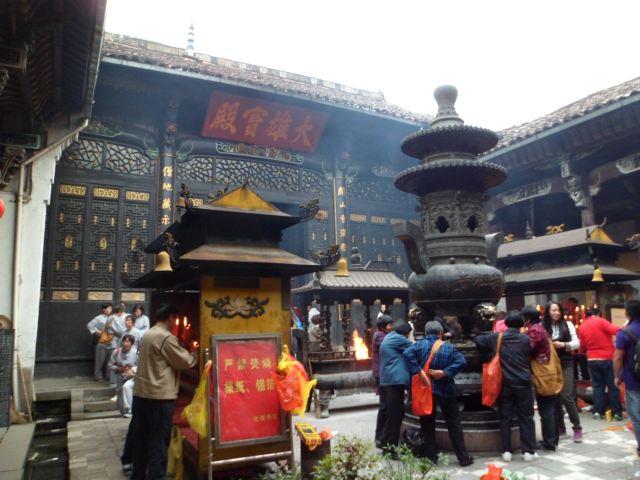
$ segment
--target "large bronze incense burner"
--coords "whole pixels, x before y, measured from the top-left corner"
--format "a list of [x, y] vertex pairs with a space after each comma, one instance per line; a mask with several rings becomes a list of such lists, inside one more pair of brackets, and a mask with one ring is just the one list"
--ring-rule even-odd
[[[421, 308], [422, 314], [416, 326], [419, 333], [425, 321], [437, 315], [456, 320], [460, 327], [452, 340], [465, 356], [468, 363], [466, 369], [456, 379], [460, 401], [463, 405], [463, 421], [469, 450], [497, 450], [499, 446], [499, 427], [495, 413], [481, 406], [481, 364], [484, 359], [474, 347], [473, 336], [490, 330], [491, 322], [486, 321], [486, 313], [499, 299], [504, 291], [505, 285], [503, 273], [495, 267], [498, 247], [502, 239], [502, 234], [488, 234], [484, 205], [487, 190], [502, 183], [506, 177], [505, 169], [500, 166], [479, 161], [476, 156], [496, 146], [498, 136], [490, 130], [466, 125], [456, 112], [454, 106], [458, 91], [452, 86], [441, 86], [433, 92], [440, 110], [428, 129], [421, 130], [405, 138], [401, 146], [403, 153], [420, 160], [420, 165], [401, 172], [395, 179], [397, 189], [419, 196], [420, 225], [410, 222], [396, 225], [396, 235], [403, 243], [413, 272], [408, 281], [411, 300]], [[449, 444], [444, 423], [439, 422], [439, 440], [443, 446]], [[418, 418], [408, 415], [405, 421], [405, 428], [419, 428]]]

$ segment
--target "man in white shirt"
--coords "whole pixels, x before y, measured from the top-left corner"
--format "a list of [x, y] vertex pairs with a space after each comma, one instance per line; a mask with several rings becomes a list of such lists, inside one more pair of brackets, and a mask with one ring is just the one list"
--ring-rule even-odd
[[110, 357], [115, 345], [113, 341], [100, 343], [101, 334], [107, 326], [107, 334], [111, 335], [115, 335], [115, 331], [113, 325], [109, 325], [109, 319], [111, 318], [112, 304], [103, 304], [101, 307], [102, 313], [94, 318], [87, 324], [87, 328], [94, 338], [95, 348], [94, 371], [94, 379], [101, 382], [105, 377], [104, 369]]

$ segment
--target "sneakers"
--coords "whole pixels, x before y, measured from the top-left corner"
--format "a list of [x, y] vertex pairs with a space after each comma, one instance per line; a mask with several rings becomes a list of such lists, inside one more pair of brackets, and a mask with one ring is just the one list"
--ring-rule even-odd
[[623, 417], [622, 414], [614, 414], [613, 417], [613, 421], [623, 421]]
[[523, 456], [524, 462], [531, 462], [535, 459], [537, 458], [537, 454], [535, 452], [533, 453], [525, 452]]
[[566, 436], [567, 434], [567, 432], [566, 427], [560, 427], [559, 430], [559, 436]]
[[113, 396], [110, 400], [112, 402], [117, 402], [117, 395]]
[[573, 435], [573, 442], [576, 443], [581, 443], [583, 435], [581, 430], [575, 429]]
[[503, 452], [502, 456], [502, 460], [505, 462], [511, 462], [512, 458], [512, 453], [510, 452]]
[[129, 409], [125, 409], [122, 416], [125, 418], [131, 418], [132, 416], [131, 410]]
[[469, 456], [461, 460], [459, 460], [459, 463], [461, 467], [465, 467], [473, 464], [474, 462], [474, 458], [473, 456]]
[[122, 467], [122, 473], [127, 476], [131, 474], [133, 469], [133, 465], [130, 463], [126, 464], [123, 464]]
[[593, 419], [596, 420], [601, 420], [603, 418], [602, 415], [596, 412], [594, 413], [593, 414]]

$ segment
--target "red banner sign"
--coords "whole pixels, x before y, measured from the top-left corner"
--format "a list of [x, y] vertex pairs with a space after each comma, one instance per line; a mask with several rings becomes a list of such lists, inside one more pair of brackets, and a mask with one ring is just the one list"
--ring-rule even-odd
[[310, 152], [314, 151], [321, 137], [327, 118], [327, 114], [299, 107], [271, 102], [256, 100], [252, 98], [218, 92], [212, 92], [208, 111], [202, 131], [203, 136], [262, 145], [286, 149]]
[[217, 341], [216, 367], [217, 377], [213, 382], [217, 386], [218, 410], [216, 417], [218, 424], [218, 438], [220, 443], [238, 442], [276, 437], [282, 434], [281, 410], [275, 384], [271, 373], [276, 371], [277, 363], [276, 339], [257, 339], [255, 340], [225, 340]]

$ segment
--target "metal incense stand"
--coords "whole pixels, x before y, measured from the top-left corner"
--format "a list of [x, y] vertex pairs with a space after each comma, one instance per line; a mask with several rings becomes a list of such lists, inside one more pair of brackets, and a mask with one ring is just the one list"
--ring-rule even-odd
[[[403, 242], [412, 272], [408, 281], [410, 298], [422, 309], [424, 320], [430, 320], [436, 315], [459, 323], [453, 342], [466, 358], [468, 366], [456, 378], [460, 403], [464, 406], [461, 415], [467, 446], [470, 451], [498, 451], [500, 447], [499, 421], [495, 412], [481, 406], [481, 382], [482, 362], [488, 359], [477, 351], [472, 337], [491, 330], [491, 323], [485, 315], [502, 296], [505, 286], [503, 273], [495, 267], [498, 247], [502, 240], [502, 234], [487, 235], [487, 225], [484, 205], [487, 190], [500, 184], [507, 178], [504, 167], [477, 160], [478, 155], [497, 145], [498, 136], [490, 130], [465, 125], [454, 108], [458, 90], [452, 86], [441, 86], [434, 93], [439, 109], [430, 127], [410, 135], [403, 140], [401, 147], [404, 153], [420, 160], [420, 165], [404, 170], [395, 179], [396, 188], [419, 197], [420, 224], [406, 222], [395, 225], [395, 234]], [[444, 420], [438, 417], [436, 434], [440, 447], [451, 447]], [[412, 415], [406, 415], [404, 429], [419, 429], [419, 419]], [[515, 448], [520, 443], [514, 438]]]
[[[244, 368], [237, 368], [222, 375], [218, 367], [220, 350], [231, 345], [238, 351], [248, 351], [260, 345], [274, 362], [260, 368], [260, 375], [268, 376], [275, 371], [282, 346], [290, 343], [291, 277], [321, 270], [321, 266], [280, 248], [283, 230], [315, 216], [317, 212], [317, 201], [302, 206], [299, 216], [280, 211], [247, 185], [219, 192], [203, 205], [195, 206], [191, 199], [188, 187], [183, 184], [181, 194], [181, 217], [145, 248], [146, 253], [158, 254], [156, 269], [129, 283], [132, 288], [152, 288], [152, 308], [162, 302], [170, 302], [194, 320], [193, 331], [202, 347], [205, 360], [212, 358], [214, 392], [207, 386], [208, 439], [197, 437], [197, 442], [183, 441], [187, 469], [199, 478], [212, 478], [214, 471], [250, 468], [267, 461], [286, 460], [293, 466], [292, 432], [289, 415], [279, 407], [276, 389], [245, 388], [243, 383], [259, 380]], [[222, 376], [231, 383], [243, 385], [229, 392], [219, 389]], [[255, 422], [266, 421], [267, 414], [276, 418], [260, 431], [255, 430]], [[244, 401], [237, 405], [231, 395], [242, 395]]]

